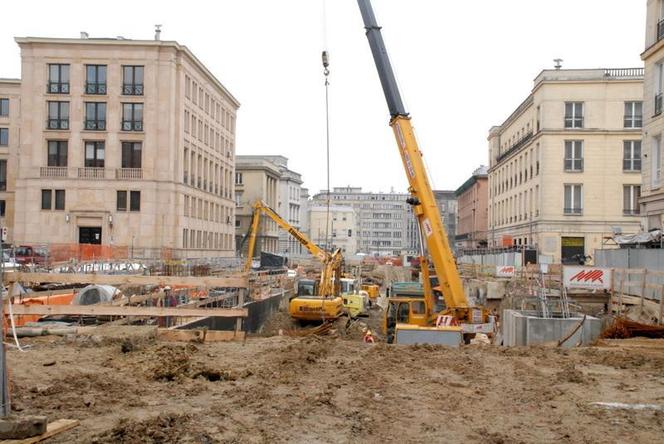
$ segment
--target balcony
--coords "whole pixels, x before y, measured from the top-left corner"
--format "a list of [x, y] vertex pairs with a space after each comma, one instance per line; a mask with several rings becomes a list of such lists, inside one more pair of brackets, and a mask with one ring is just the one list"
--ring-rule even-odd
[[107, 85], [104, 83], [102, 83], [86, 82], [85, 89], [85, 94], [94, 95], [103, 95], [107, 94]]
[[47, 166], [40, 168], [40, 177], [45, 178], [64, 178], [68, 177], [68, 168], [63, 166]]
[[122, 131], [143, 131], [143, 122], [141, 121], [129, 120], [123, 120], [122, 123]]
[[85, 120], [84, 123], [84, 130], [102, 131], [106, 130], [106, 121], [104, 120]]
[[143, 172], [142, 168], [120, 168], [116, 170], [116, 179], [131, 180], [143, 180]]
[[122, 94], [125, 95], [143, 95], [144, 91], [144, 85], [140, 84], [123, 84], [122, 90]]
[[69, 83], [55, 82], [48, 82], [47, 85], [47, 93], [52, 94], [69, 94], [70, 90], [70, 86]]
[[582, 215], [582, 208], [564, 208], [564, 214], [567, 215]]
[[47, 129], [52, 130], [68, 130], [69, 128], [69, 120], [67, 119], [48, 119], [46, 123], [46, 125]]
[[657, 23], [657, 41], [659, 41], [663, 39], [664, 37], [664, 18]]
[[511, 146], [507, 150], [501, 154], [497, 155], [496, 161], [499, 162], [511, 154], [527, 144], [533, 137], [533, 132], [531, 131], [525, 135]]
[[84, 167], [82, 168], [78, 168], [78, 178], [85, 179], [105, 179], [105, 168], [101, 167]]
[[655, 96], [655, 111], [654, 115], [657, 116], [661, 114], [662, 112], [663, 99], [663, 95], [664, 94], [660, 93]]

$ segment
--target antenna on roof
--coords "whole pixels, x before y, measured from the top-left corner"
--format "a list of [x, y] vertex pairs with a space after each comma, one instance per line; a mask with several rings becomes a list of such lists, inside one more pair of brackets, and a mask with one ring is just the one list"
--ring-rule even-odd
[[83, 31], [81, 31], [80, 34], [80, 38], [83, 39], [87, 39], [89, 38], [89, 34], [87, 32]]
[[156, 24], [155, 27], [155, 33], [154, 40], [159, 41], [160, 39], [161, 29], [162, 25], [160, 24]]
[[553, 60], [555, 64], [554, 66], [556, 70], [560, 70], [562, 67], [562, 65], [563, 59], [559, 58], [557, 58]]

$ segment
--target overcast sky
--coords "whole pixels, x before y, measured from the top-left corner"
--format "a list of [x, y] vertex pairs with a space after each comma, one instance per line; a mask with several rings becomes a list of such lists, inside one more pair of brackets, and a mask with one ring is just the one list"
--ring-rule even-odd
[[[305, 184], [313, 193], [326, 187], [324, 91], [320, 53], [326, 43], [331, 55], [331, 186], [355, 185], [371, 191], [406, 191], [407, 181], [388, 122], [389, 117], [355, 0], [315, 0], [115, 1], [98, 4], [87, 1], [53, 1], [22, 0], [2, 2], [0, 36], [0, 77], [20, 77], [19, 51], [13, 36], [78, 37], [81, 30], [95, 37], [153, 38], [153, 24], [163, 24], [162, 39], [186, 44], [241, 102], [238, 118], [237, 154], [281, 154], [287, 156], [292, 169], [302, 174]], [[478, 165], [487, 163], [487, 129], [502, 122], [530, 92], [533, 80], [542, 68], [552, 68], [554, 57], [564, 58], [564, 68], [629, 67], [642, 66], [639, 55], [644, 50], [645, 0], [487, 0], [465, 1], [416, 0], [373, 0], [373, 5], [408, 109], [435, 188], [454, 189], [461, 185]]]

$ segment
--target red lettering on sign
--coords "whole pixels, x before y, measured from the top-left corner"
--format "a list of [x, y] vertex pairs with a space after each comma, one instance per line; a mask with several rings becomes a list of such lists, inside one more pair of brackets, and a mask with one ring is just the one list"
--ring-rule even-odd
[[604, 274], [603, 270], [584, 270], [573, 276], [570, 280], [571, 281], [584, 282], [588, 282], [592, 283], [598, 281], [603, 284], [603, 278]]

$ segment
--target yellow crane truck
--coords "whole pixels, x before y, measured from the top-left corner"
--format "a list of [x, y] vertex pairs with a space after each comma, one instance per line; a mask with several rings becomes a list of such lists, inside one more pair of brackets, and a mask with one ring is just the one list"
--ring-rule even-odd
[[[417, 143], [409, 114], [404, 107], [387, 52], [370, 0], [357, 0], [363, 20], [370, 47], [390, 113], [390, 121], [409, 184], [410, 196], [407, 201], [412, 207], [418, 223], [422, 244], [429, 252], [421, 251], [424, 293], [423, 298], [389, 298], [385, 317], [386, 335], [396, 343], [431, 343], [458, 346], [463, 341], [468, 342], [477, 332], [490, 333], [494, 330], [494, 320], [483, 306], [471, 306], [465, 294], [460, 276], [443, 225], [425, 167], [422, 155]], [[436, 312], [434, 292], [430, 282], [428, 257], [430, 257], [439, 282], [437, 289], [442, 293], [446, 305], [442, 311]]]

